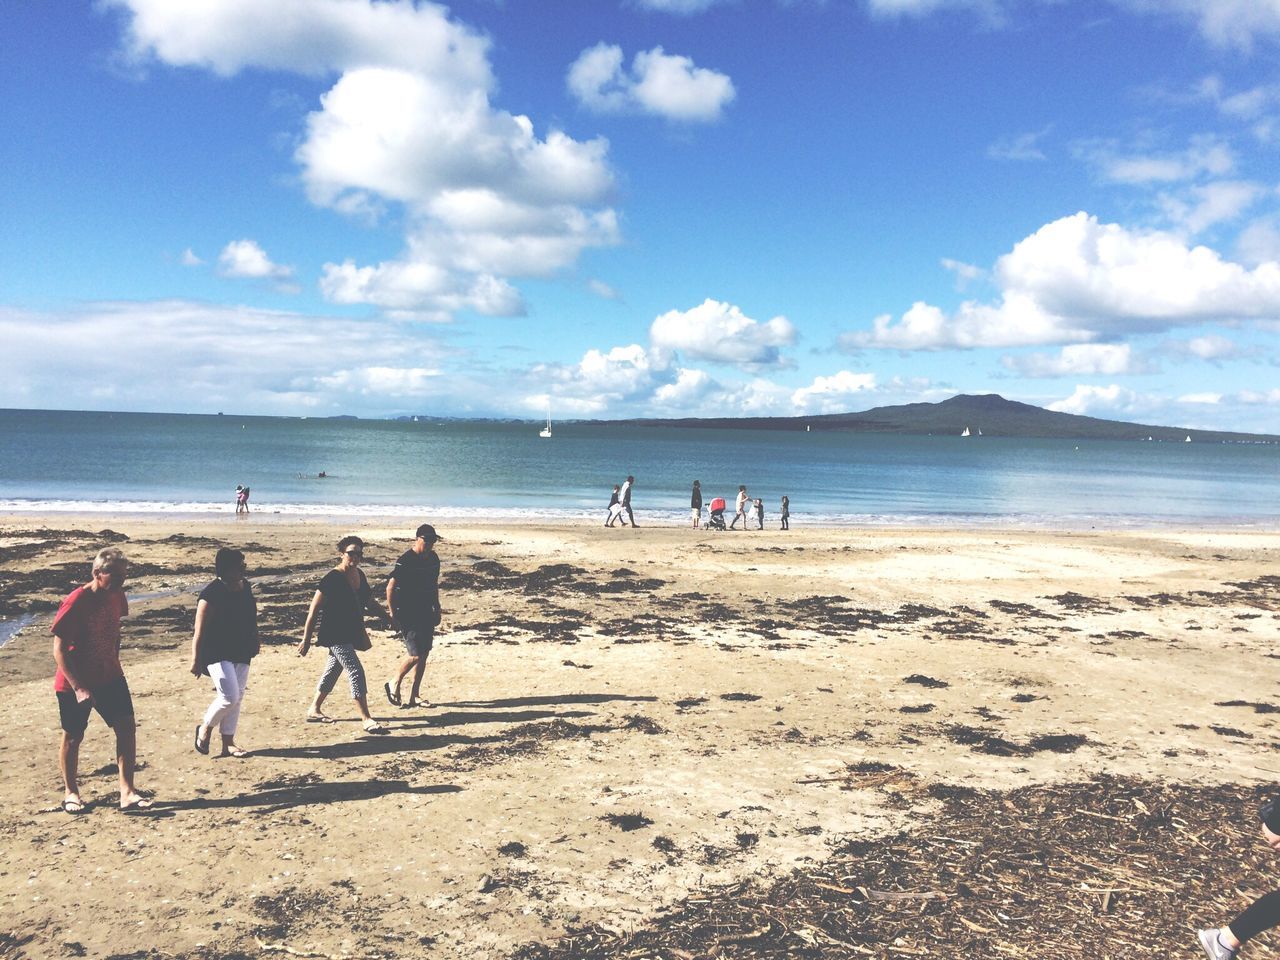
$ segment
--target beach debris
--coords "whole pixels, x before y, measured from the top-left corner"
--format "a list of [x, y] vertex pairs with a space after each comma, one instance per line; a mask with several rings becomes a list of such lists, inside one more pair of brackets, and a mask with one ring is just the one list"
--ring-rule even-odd
[[948, 682], [920, 674], [913, 674], [904, 678], [904, 683], [917, 684], [930, 689], [937, 689], [946, 688], [950, 686]]
[[750, 693], [738, 692], [732, 692], [719, 695], [721, 700], [739, 702], [752, 702], [762, 699], [762, 696]]
[[503, 856], [514, 858], [524, 858], [527, 853], [527, 849], [525, 845], [518, 841], [511, 841], [498, 847], [498, 853]]
[[642, 813], [634, 812], [635, 813], [620, 814], [612, 813], [603, 815], [600, 819], [626, 832], [637, 830], [652, 825], [653, 821]]

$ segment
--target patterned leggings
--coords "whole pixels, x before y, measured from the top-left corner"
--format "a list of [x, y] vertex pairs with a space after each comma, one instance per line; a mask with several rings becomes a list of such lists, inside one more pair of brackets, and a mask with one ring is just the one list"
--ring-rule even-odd
[[364, 698], [366, 694], [366, 679], [361, 663], [353, 646], [349, 645], [334, 645], [329, 647], [329, 653], [325, 668], [317, 689], [326, 696], [332, 691], [344, 668], [347, 673], [353, 700]]

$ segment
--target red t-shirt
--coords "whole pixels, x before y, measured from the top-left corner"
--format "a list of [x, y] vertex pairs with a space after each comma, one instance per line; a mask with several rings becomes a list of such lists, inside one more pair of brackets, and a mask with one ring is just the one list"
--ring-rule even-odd
[[[65, 655], [78, 681], [86, 689], [91, 690], [124, 676], [119, 656], [121, 633], [120, 619], [128, 614], [128, 601], [123, 590], [93, 590], [87, 585], [75, 590], [64, 599], [54, 619], [51, 632], [66, 641]], [[59, 668], [53, 681], [57, 692], [73, 692], [73, 687]]]

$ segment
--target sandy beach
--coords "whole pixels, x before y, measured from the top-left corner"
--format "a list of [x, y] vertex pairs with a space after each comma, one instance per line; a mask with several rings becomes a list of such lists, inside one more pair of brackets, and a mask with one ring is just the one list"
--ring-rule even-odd
[[[679, 528], [440, 525], [444, 621], [426, 673], [427, 709], [391, 708], [381, 692], [404, 648], [380, 627], [364, 660], [374, 715], [392, 727], [388, 737], [364, 736], [342, 680], [327, 705], [335, 725], [302, 722], [324, 653], [296, 654], [307, 603], [344, 532], [366, 538], [366, 572], [377, 594], [410, 534], [398, 526], [250, 518], [7, 517], [0, 521], [0, 617], [36, 617], [0, 650], [0, 957], [306, 957], [1193, 956], [1195, 927], [1223, 922], [1271, 883], [1280, 865], [1255, 840], [1254, 803], [1280, 775], [1275, 664], [1280, 627], [1280, 533], [1229, 531], [1081, 531], [804, 529], [716, 533]], [[155, 816], [126, 818], [116, 811], [112, 734], [95, 715], [80, 759], [88, 815], [62, 813], [48, 617], [68, 590], [86, 581], [95, 550], [114, 541], [132, 561], [123, 656], [137, 711], [141, 788], [155, 794]], [[244, 760], [196, 755], [190, 740], [212, 692], [186, 671], [195, 599], [223, 543], [247, 552], [264, 646], [253, 667], [238, 738], [252, 753]]]

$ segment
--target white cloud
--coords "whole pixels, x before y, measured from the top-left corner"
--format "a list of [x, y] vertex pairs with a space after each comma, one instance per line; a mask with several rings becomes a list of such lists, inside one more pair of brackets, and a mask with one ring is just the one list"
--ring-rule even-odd
[[977, 266], [947, 258], [943, 258], [940, 262], [943, 267], [955, 275], [957, 289], [964, 290], [972, 283], [987, 278], [987, 271]]
[[1233, 358], [1239, 354], [1239, 348], [1235, 342], [1220, 335], [1214, 334], [1192, 338], [1186, 341], [1184, 345], [1186, 352], [1202, 360], [1211, 361]]
[[1166, 193], [1157, 199], [1168, 219], [1175, 225], [1193, 235], [1202, 232], [1212, 226], [1237, 219], [1267, 191], [1262, 185], [1247, 181], [1219, 181], [1190, 187], [1185, 198]]
[[1048, 404], [1047, 409], [1059, 412], [1081, 415], [1131, 414], [1147, 408], [1140, 395], [1129, 389], [1114, 384], [1107, 386], [1078, 385], [1071, 396], [1063, 400]]
[[668, 353], [677, 352], [687, 357], [738, 366], [743, 368], [776, 367], [785, 364], [779, 348], [795, 343], [796, 335], [793, 325], [782, 315], [761, 323], [746, 316], [739, 307], [708, 298], [698, 306], [686, 311], [672, 310], [655, 318], [650, 327], [650, 340], [655, 350]]
[[1148, 372], [1147, 365], [1135, 358], [1128, 344], [1077, 344], [1064, 347], [1058, 355], [1032, 354], [1017, 356], [1008, 355], [1001, 358], [1003, 366], [1025, 377], [1046, 378], [1066, 376], [1103, 375], [1122, 375]]
[[1274, 388], [1267, 391], [1243, 390], [1237, 396], [1238, 401], [1243, 404], [1250, 405], [1280, 405], [1280, 388]]
[[709, 398], [722, 391], [720, 384], [704, 371], [693, 369], [679, 369], [674, 382], [659, 386], [653, 396], [653, 404], [660, 408], [669, 408], [691, 416], [708, 416], [715, 415], [715, 409], [702, 410], [702, 406]]
[[845, 412], [858, 403], [861, 396], [875, 390], [877, 385], [875, 375], [871, 373], [855, 373], [844, 370], [830, 376], [819, 376], [807, 387], [796, 389], [791, 396], [791, 403], [799, 413], [832, 413]]
[[614, 301], [621, 301], [622, 299], [620, 292], [610, 285], [596, 278], [592, 278], [587, 281], [587, 288], [594, 294], [602, 299]]
[[1038, 144], [1048, 133], [1051, 128], [1047, 127], [1039, 131], [1007, 136], [990, 145], [987, 150], [988, 157], [998, 160], [1015, 162], [1046, 161], [1047, 157]]
[[1176, 153], [1159, 153], [1121, 152], [1112, 142], [1087, 142], [1075, 145], [1075, 154], [1091, 165], [1104, 180], [1125, 185], [1144, 185], [1192, 180], [1205, 175], [1221, 177], [1231, 173], [1235, 166], [1235, 157], [1229, 146], [1216, 137], [1202, 134], [1192, 138], [1187, 148]]
[[873, 347], [907, 350], [1080, 343], [1201, 323], [1243, 319], [1280, 320], [1280, 262], [1265, 262], [1250, 270], [1203, 246], [1188, 247], [1183, 240], [1169, 233], [1131, 231], [1117, 224], [1102, 224], [1084, 212], [1052, 222], [1022, 241], [996, 263], [995, 278], [1002, 292], [1000, 302], [990, 305], [966, 301], [950, 315], [927, 303], [916, 303], [896, 322], [889, 315], [875, 318], [872, 331], [845, 333], [838, 342], [846, 349]]
[[[429, 396], [452, 406], [459, 391], [458, 378], [441, 379], [439, 371], [458, 356], [456, 349], [412, 326], [383, 320], [365, 322], [284, 311], [174, 301], [97, 303], [59, 314], [39, 314], [0, 308], [0, 338], [17, 373], [0, 384], [0, 406], [45, 406], [55, 396], [62, 407], [173, 411], [226, 411], [292, 414], [304, 411], [384, 414], [411, 399]], [[41, 360], [53, 353], [60, 358], [56, 370]], [[180, 378], [157, 376], [157, 371], [183, 371]]]
[[179, 260], [183, 266], [194, 267], [203, 265], [204, 261], [193, 252], [192, 248], [188, 247], [183, 252]]
[[220, 253], [218, 260], [218, 271], [221, 276], [232, 278], [270, 280], [286, 286], [295, 272], [292, 267], [274, 263], [258, 243], [251, 239], [243, 239], [229, 242]]
[[660, 46], [635, 54], [629, 71], [624, 67], [622, 50], [618, 46], [601, 43], [583, 51], [570, 67], [567, 76], [567, 88], [584, 107], [600, 112], [642, 112], [680, 121], [708, 121], [718, 119], [737, 93], [728, 75], [696, 66], [689, 57], [666, 54]]
[[727, 0], [636, 0], [637, 6], [649, 10], [679, 14], [691, 14], [701, 12]]
[[1200, 393], [1191, 393], [1182, 395], [1177, 398], [1177, 403], [1204, 405], [1217, 405], [1221, 403], [1223, 399], [1223, 394], [1211, 392], [1202, 392]]
[[495, 85], [488, 59], [489, 40], [451, 17], [443, 5], [405, 0], [283, 0], [263, 19], [254, 0], [193, 0], [176, 7], [165, 0], [107, 0], [127, 13], [127, 47], [136, 60], [206, 68], [227, 76], [251, 67], [338, 77], [308, 119], [295, 155], [309, 199], [343, 213], [376, 222], [389, 204], [402, 204], [407, 233], [403, 255], [369, 267], [348, 261], [325, 264], [322, 289], [340, 303], [366, 303], [438, 320], [462, 308], [507, 315], [524, 309], [507, 278], [548, 275], [573, 264], [584, 249], [618, 243], [617, 216], [606, 204], [614, 183], [605, 139], [579, 141], [554, 128], [540, 139], [530, 119], [495, 108], [489, 101]]
[[1206, 39], [1217, 45], [1248, 50], [1258, 39], [1280, 37], [1280, 0], [1115, 0], [1120, 6], [1163, 15], [1175, 15], [1195, 22]]
[[1280, 216], [1267, 216], [1249, 223], [1239, 234], [1236, 241], [1236, 252], [1242, 262], [1254, 266], [1269, 262], [1280, 262]]

